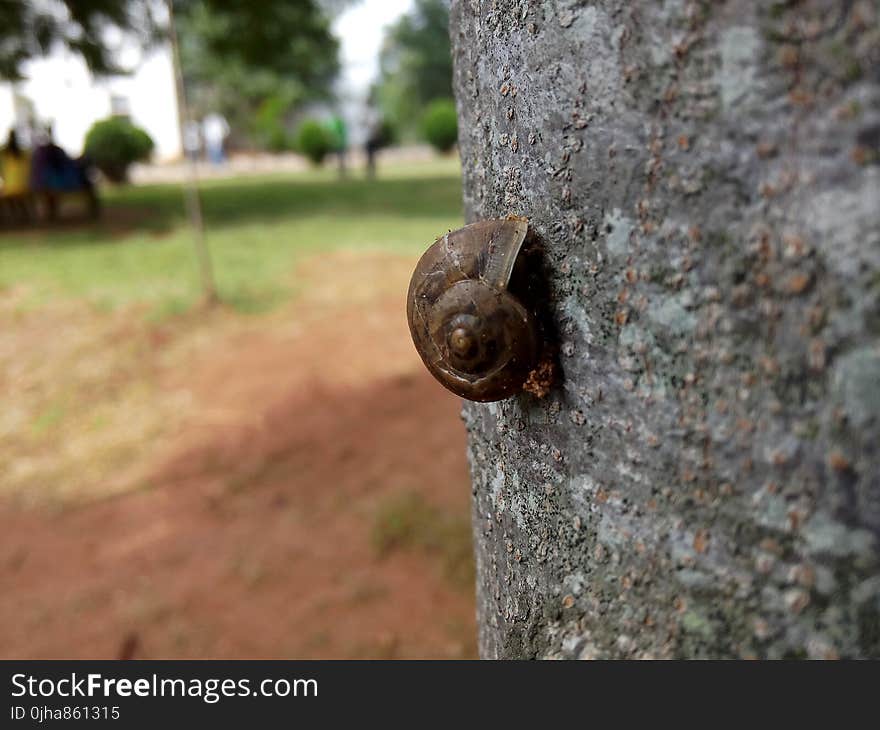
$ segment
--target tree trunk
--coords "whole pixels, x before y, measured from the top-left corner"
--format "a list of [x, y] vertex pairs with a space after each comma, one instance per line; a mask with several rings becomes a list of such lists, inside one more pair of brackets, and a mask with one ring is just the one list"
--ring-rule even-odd
[[481, 653], [485, 658], [578, 657], [880, 657], [880, 56], [877, 1], [711, 2], [461, 0], [453, 5], [451, 24], [467, 218], [473, 220], [513, 213], [527, 216], [544, 243], [552, 317], [556, 328], [560, 377], [544, 400], [526, 394], [494, 404], [465, 404], [472, 474]]

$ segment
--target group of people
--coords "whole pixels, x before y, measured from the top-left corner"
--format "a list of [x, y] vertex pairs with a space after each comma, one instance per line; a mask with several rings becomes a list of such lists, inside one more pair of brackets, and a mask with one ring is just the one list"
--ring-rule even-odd
[[59, 198], [65, 193], [80, 191], [87, 196], [90, 214], [95, 218], [99, 213], [99, 201], [89, 173], [89, 163], [85, 158], [73, 159], [53, 141], [50, 128], [38, 135], [32, 150], [27, 150], [20, 143], [15, 129], [9, 132], [5, 146], [0, 151], [0, 221], [16, 224], [29, 224], [43, 214], [51, 221], [57, 217]]
[[221, 165], [226, 161], [225, 142], [230, 132], [229, 124], [223, 116], [214, 112], [207, 116], [200, 122], [193, 120], [188, 121], [184, 126], [183, 133], [183, 146], [188, 157], [194, 161], [199, 159], [203, 149], [208, 160], [215, 165]]

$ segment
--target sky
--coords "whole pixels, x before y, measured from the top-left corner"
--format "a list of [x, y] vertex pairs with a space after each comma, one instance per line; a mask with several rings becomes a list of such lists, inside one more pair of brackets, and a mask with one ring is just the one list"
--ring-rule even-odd
[[340, 56], [342, 67], [340, 85], [347, 93], [364, 94], [378, 73], [378, 57], [382, 42], [385, 27], [393, 22], [410, 9], [413, 0], [360, 0], [341, 14], [333, 23], [333, 31], [341, 41]]

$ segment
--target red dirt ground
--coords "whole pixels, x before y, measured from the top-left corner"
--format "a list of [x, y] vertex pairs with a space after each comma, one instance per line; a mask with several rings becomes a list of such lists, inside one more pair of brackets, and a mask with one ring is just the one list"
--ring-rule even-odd
[[398, 296], [344, 311], [319, 304], [305, 305], [297, 312], [296, 327], [261, 327], [227, 334], [186, 364], [160, 375], [168, 388], [189, 387], [194, 398], [171, 447], [145, 445], [149, 477], [138, 490], [80, 505], [24, 507], [15, 501], [0, 502], [0, 574], [5, 589], [0, 596], [0, 656], [7, 658], [305, 658], [470, 657], [476, 653], [472, 587], [454, 584], [444, 572], [440, 558], [416, 546], [396, 549], [380, 557], [372, 537], [381, 505], [397, 495], [416, 493], [441, 514], [467, 521], [469, 494], [459, 403], [426, 375], [409, 343]]

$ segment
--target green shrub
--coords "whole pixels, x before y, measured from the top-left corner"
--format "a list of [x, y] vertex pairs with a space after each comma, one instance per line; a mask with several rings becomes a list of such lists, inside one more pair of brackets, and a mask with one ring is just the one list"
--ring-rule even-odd
[[438, 99], [429, 104], [423, 118], [422, 128], [425, 139], [436, 149], [442, 152], [447, 152], [455, 145], [457, 138], [457, 119], [455, 106], [452, 99]]
[[311, 161], [315, 165], [320, 165], [326, 156], [333, 148], [333, 139], [327, 128], [319, 122], [314, 120], [306, 120], [300, 125], [297, 135], [297, 150]]
[[122, 183], [127, 181], [129, 167], [133, 162], [148, 160], [155, 146], [152, 138], [142, 129], [136, 126], [126, 117], [111, 117], [94, 123], [85, 136], [84, 153], [99, 170], [112, 182]]

